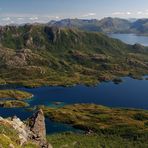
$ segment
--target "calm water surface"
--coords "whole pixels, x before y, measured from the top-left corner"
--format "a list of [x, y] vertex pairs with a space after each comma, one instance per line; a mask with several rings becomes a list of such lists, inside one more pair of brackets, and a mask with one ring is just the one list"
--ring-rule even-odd
[[124, 42], [128, 44], [132, 44], [132, 45], [136, 43], [143, 44], [141, 45], [148, 46], [148, 36], [141, 36], [133, 34], [109, 34], [109, 38], [110, 37], [114, 38], [119, 39]]
[[[117, 85], [112, 82], [105, 83], [105, 82], [100, 84], [95, 87], [87, 87], [82, 85], [78, 85], [74, 87], [68, 87], [70, 88], [62, 87], [43, 87], [31, 89], [21, 87], [17, 87], [17, 89], [27, 91], [33, 94], [34, 95], [33, 99], [28, 101], [31, 107], [38, 105], [44, 105], [54, 107], [56, 107], [53, 102], [64, 102], [60, 105], [63, 106], [67, 104], [82, 103], [94, 103], [112, 107], [138, 108], [139, 109], [148, 109], [148, 80], [136, 80], [129, 78], [123, 78], [123, 83]], [[133, 35], [135, 34], [109, 34], [110, 37], [119, 39], [126, 43], [131, 44], [139, 43], [143, 45], [148, 46], [148, 37]], [[18, 108], [12, 109], [0, 108], [0, 116], [7, 117], [13, 116], [15, 115], [24, 120], [32, 115], [32, 112], [28, 112], [25, 108]], [[78, 131], [72, 127], [68, 125], [53, 122], [48, 119], [46, 119], [46, 123], [47, 133], [53, 133], [67, 131]], [[1, 86], [0, 89], [4, 89], [4, 86]], [[12, 87], [13, 86], [8, 87], [11, 89]]]
[[[83, 103], [94, 103], [112, 107], [138, 108], [141, 109], [148, 109], [148, 80], [137, 80], [129, 78], [125, 77], [127, 78], [123, 78], [123, 83], [118, 84], [118, 85], [111, 82], [106, 83], [106, 82], [100, 84], [95, 87], [89, 87], [81, 85], [79, 85], [72, 87], [67, 88], [65, 87], [43, 87], [30, 89], [28, 88], [24, 88], [18, 87], [19, 90], [22, 90], [27, 91], [35, 95], [33, 99], [28, 101], [31, 107], [37, 105], [39, 105], [54, 106], [53, 102], [64, 102], [60, 105], [62, 106], [66, 104]], [[0, 108], [0, 116], [7, 117], [16, 115], [22, 119], [25, 119], [32, 115], [32, 113], [27, 111], [23, 108], [8, 109]], [[50, 133], [66, 131], [74, 131], [75, 129], [68, 125], [52, 122], [50, 120], [46, 119], [47, 132]]]

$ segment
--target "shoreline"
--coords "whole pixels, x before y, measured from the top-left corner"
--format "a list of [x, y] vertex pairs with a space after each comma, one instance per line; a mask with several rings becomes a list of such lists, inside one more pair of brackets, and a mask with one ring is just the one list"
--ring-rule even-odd
[[[8, 86], [8, 89], [10, 85], [10, 88], [24, 88], [22, 87], [31, 89], [33, 88], [48, 87], [73, 87], [79, 85], [83, 85], [89, 87], [93, 87], [105, 82], [105, 83], [112, 82], [114, 82], [112, 83], [119, 85], [117, 84], [123, 83], [123, 78], [127, 78], [125, 77], [137, 80], [148, 80], [148, 74], [146, 74], [144, 75], [131, 76], [127, 75], [119, 77], [115, 77], [111, 79], [105, 80], [97, 80], [97, 82], [93, 83], [89, 83], [87, 84], [82, 82], [81, 84], [81, 82], [79, 83], [63, 84], [45, 84], [47, 83], [43, 84], [39, 84], [35, 86], [34, 84], [32, 85], [23, 85], [23, 83], [21, 84], [22, 83], [13, 82], [4, 84], [0, 84], [0, 91], [2, 86], [2, 90], [5, 86], [7, 88]], [[33, 97], [32, 95], [31, 99]], [[29, 81], [28, 82], [29, 84]]]

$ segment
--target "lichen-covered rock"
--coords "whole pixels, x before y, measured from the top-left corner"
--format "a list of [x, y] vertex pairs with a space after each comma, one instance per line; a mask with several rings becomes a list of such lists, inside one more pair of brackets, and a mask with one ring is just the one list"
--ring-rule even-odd
[[[37, 145], [37, 148], [52, 148], [52, 146], [51, 145], [47, 143], [46, 139], [46, 135], [45, 118], [42, 110], [38, 110], [31, 118], [30, 117], [27, 121], [28, 124], [25, 124], [25, 123], [15, 116], [13, 118], [9, 118], [5, 119], [1, 117], [0, 118], [0, 124], [6, 125], [10, 128], [14, 129], [16, 131], [18, 138], [19, 136], [19, 141], [17, 141], [19, 145], [19, 146], [23, 146], [29, 142], [31, 142], [36, 145]], [[13, 146], [10, 142], [12, 148], [13, 148]]]
[[42, 110], [37, 111], [31, 118], [29, 118], [28, 122], [29, 120], [29, 127], [31, 132], [30, 137], [30, 139], [34, 141], [40, 145], [42, 147], [48, 147], [46, 139], [46, 134], [45, 119], [44, 114]]
[[1, 117], [0, 119], [0, 123], [6, 124], [7, 125], [11, 125], [9, 126], [17, 131], [17, 134], [19, 138], [19, 142], [21, 146], [28, 141], [28, 137], [30, 132], [28, 127], [18, 118], [16, 117], [5, 119]]
[[19, 134], [20, 141], [20, 145], [22, 145], [26, 142], [28, 141], [28, 137], [30, 133], [29, 129], [19, 118], [15, 117], [13, 117], [12, 120], [11, 125], [12, 123], [13, 128], [17, 130]]

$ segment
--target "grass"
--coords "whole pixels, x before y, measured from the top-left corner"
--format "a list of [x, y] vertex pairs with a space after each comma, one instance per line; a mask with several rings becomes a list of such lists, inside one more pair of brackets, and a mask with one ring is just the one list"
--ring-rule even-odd
[[73, 105], [69, 105], [61, 108], [55, 109], [47, 107], [42, 106], [46, 116], [52, 120], [69, 124], [77, 128], [84, 130], [87, 133], [75, 133], [69, 132], [63, 133], [59, 133], [47, 136], [48, 141], [52, 144], [54, 148], [66, 147], [75, 148], [88, 148], [92, 147], [97, 148], [123, 148], [127, 147], [132, 148], [147, 148], [148, 146], [147, 140], [148, 136], [148, 111], [144, 110], [129, 109], [111, 108], [103, 106], [92, 104], [77, 104]]
[[16, 148], [20, 148], [20, 147], [17, 143], [17, 142], [19, 139], [18, 135], [17, 137], [17, 133], [9, 124], [1, 122], [0, 123], [0, 145], [1, 143], [2, 147], [6, 148], [9, 147], [10, 144], [13, 144]]
[[9, 100], [5, 101], [0, 101], [0, 107], [7, 108], [15, 108], [28, 107], [29, 105], [29, 104], [23, 101], [13, 100]]
[[95, 135], [76, 134], [76, 133], [67, 132], [67, 133], [56, 134], [52, 135], [48, 135], [47, 138], [48, 142], [50, 142], [54, 148], [127, 148], [147, 148], [148, 146], [148, 145], [147, 141], [137, 141], [124, 139], [120, 137], [116, 136], [111, 136], [99, 135], [93, 134]]
[[38, 148], [40, 147], [35, 144], [31, 142], [29, 142], [22, 147], [27, 148]]
[[38, 148], [38, 146], [34, 144], [30, 141], [27, 142], [24, 146], [20, 146], [19, 141], [20, 141], [20, 137], [19, 139], [17, 131], [13, 128], [12, 128], [10, 124], [6, 122], [0, 121], [0, 147], [5, 148], [7, 148], [11, 146], [12, 145], [16, 148], [22, 148], [20, 147], [27, 148]]
[[7, 99], [10, 98], [8, 99], [12, 98], [10, 99], [23, 100], [32, 98], [33, 95], [29, 93], [24, 91], [14, 90], [0, 90], [0, 97], [1, 99], [5, 99], [5, 98]]
[[9, 146], [12, 145], [16, 147], [16, 148], [20, 148], [20, 146], [16, 145], [16, 143], [12, 141], [9, 137], [3, 134], [0, 134], [0, 145], [5, 148], [11, 147]]
[[148, 111], [142, 110], [127, 109], [111, 108], [97, 105], [93, 104], [73, 104], [75, 105], [70, 105], [55, 109], [53, 108], [45, 107], [41, 107], [44, 111], [46, 116], [50, 118], [51, 120], [64, 123], [70, 124], [74, 127], [80, 129], [81, 129], [87, 132], [92, 131], [97, 134], [99, 135], [101, 134], [109, 136], [110, 135], [118, 136], [126, 139], [133, 140], [145, 139], [145, 141], [148, 137], [148, 125], [147, 127], [148, 121]]
[[[24, 102], [24, 100], [32, 98], [33, 95], [30, 93], [24, 91], [16, 90], [0, 90], [0, 107], [7, 108], [11, 108], [22, 107], [26, 107], [30, 105], [26, 102]], [[12, 100], [13, 99], [15, 100]]]
[[114, 80], [119, 84], [119, 77], [126, 76], [130, 76], [134, 78], [138, 78], [148, 73], [147, 65], [148, 61], [148, 56], [147, 47], [137, 46], [132, 46], [125, 44], [118, 40], [112, 39], [100, 33], [93, 33], [85, 32], [74, 29], [57, 28], [53, 28], [46, 26], [38, 25], [34, 26], [30, 25], [22, 26], [17, 28], [8, 26], [3, 28], [2, 34], [1, 47], [0, 51], [4, 57], [0, 56], [0, 84], [17, 84], [29, 87], [35, 87], [47, 85], [59, 85], [66, 86], [78, 84], [93, 85], [102, 81]]

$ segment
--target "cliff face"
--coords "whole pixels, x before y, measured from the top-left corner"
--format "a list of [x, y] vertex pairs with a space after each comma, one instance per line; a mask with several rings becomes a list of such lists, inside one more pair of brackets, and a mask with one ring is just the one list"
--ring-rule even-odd
[[[0, 129], [3, 128], [1, 132], [0, 130], [0, 137], [2, 138], [0, 141], [0, 147], [2, 147], [2, 148], [6, 146], [5, 143], [1, 142], [2, 140], [3, 142], [3, 136], [10, 140], [9, 142], [7, 141], [8, 146], [13, 145], [14, 147], [17, 146], [23, 146], [29, 143], [33, 143], [31, 144], [35, 146], [31, 146], [34, 148], [51, 148], [52, 146], [47, 143], [46, 139], [46, 135], [45, 120], [44, 115], [42, 110], [38, 110], [33, 116], [27, 120], [26, 124], [20, 120], [20, 119], [16, 117], [5, 119], [1, 117], [0, 120]], [[9, 132], [5, 132], [11, 129], [12, 130], [11, 133], [14, 133], [12, 132], [13, 130], [15, 134], [10, 136], [10, 131]], [[15, 137], [15, 140], [12, 139]], [[14, 136], [17, 135], [17, 137]], [[6, 130], [7, 127], [8, 129]]]

